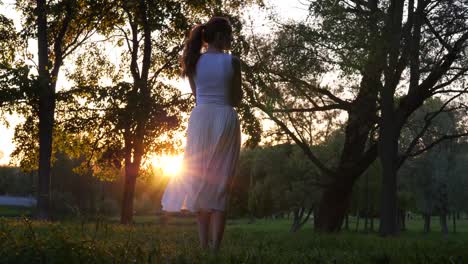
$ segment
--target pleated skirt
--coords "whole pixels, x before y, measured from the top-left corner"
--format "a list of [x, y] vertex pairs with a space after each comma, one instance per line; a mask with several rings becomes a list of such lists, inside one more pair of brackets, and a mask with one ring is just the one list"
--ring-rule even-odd
[[240, 125], [237, 113], [233, 107], [227, 105], [207, 104], [201, 104], [194, 108], [190, 116], [187, 131], [187, 138], [182, 167], [179, 173], [170, 179], [162, 198], [162, 210], [170, 212], [175, 212], [186, 210], [193, 212], [214, 210], [225, 211], [229, 196], [231, 182], [239, 159], [241, 139]]

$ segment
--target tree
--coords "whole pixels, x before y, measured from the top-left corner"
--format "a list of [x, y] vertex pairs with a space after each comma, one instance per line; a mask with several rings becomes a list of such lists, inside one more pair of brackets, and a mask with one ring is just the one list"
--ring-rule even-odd
[[349, 209], [347, 214], [354, 214], [358, 218], [364, 218], [364, 232], [374, 231], [374, 220], [377, 215], [378, 217], [378, 209], [380, 205], [379, 197], [381, 192], [380, 188], [381, 176], [381, 171], [382, 169], [379, 161], [375, 161], [357, 181], [354, 187]]
[[[397, 189], [396, 172], [404, 161], [407, 152], [398, 153], [398, 139], [402, 128], [408, 121], [408, 117], [428, 99], [436, 95], [444, 94], [451, 95], [447, 100], [464, 91], [460, 84], [468, 70], [463, 55], [468, 37], [466, 25], [466, 3], [459, 1], [443, 4], [438, 1], [421, 1], [417, 4], [413, 1], [335, 1], [310, 1], [309, 10], [313, 20], [280, 24], [273, 37], [252, 36], [250, 57], [245, 61], [246, 79], [249, 88], [246, 93], [250, 104], [260, 110], [297, 144], [327, 179], [315, 223], [317, 230], [332, 232], [339, 230], [348, 209], [353, 186], [366, 169], [379, 157], [383, 168], [381, 214], [381, 235], [391, 235], [397, 231], [396, 203]], [[343, 127], [344, 139], [337, 165], [331, 166], [313, 150], [312, 146], [328, 135], [328, 130]], [[306, 127], [315, 126], [315, 134], [308, 133]], [[453, 26], [447, 18], [457, 13]], [[445, 140], [457, 135], [446, 135]], [[330, 83], [330, 76], [336, 80]]]
[[[31, 117], [35, 120], [36, 124], [26, 124], [30, 128], [37, 125], [37, 137], [40, 149], [37, 154], [38, 182], [38, 219], [49, 219], [50, 187], [50, 176], [55, 108], [56, 104], [56, 92], [59, 72], [64, 61], [69, 55], [90, 38], [94, 31], [94, 26], [98, 24], [101, 17], [95, 12], [103, 7], [94, 1], [74, 1], [68, 0], [47, 2], [43, 0], [23, 0], [16, 3], [18, 9], [21, 13], [23, 18], [23, 28], [20, 37], [20, 43], [27, 43], [28, 40], [37, 38], [38, 44], [38, 51], [37, 74], [32, 74], [24, 59], [19, 61], [15, 64], [3, 68], [6, 73], [2, 77], [2, 94], [7, 95], [9, 111], [16, 111]], [[28, 59], [29, 54], [24, 50], [25, 57]], [[15, 38], [7, 40], [14, 44]], [[25, 44], [16, 48], [25, 48]]]
[[24, 43], [21, 39], [20, 34], [16, 30], [12, 20], [0, 14], [0, 50], [2, 51], [0, 54], [0, 111], [12, 112], [12, 108], [15, 102], [23, 97], [23, 93], [29, 89], [26, 88], [31, 86], [31, 83], [28, 77], [29, 73], [29, 69], [24, 65], [24, 61], [19, 56], [20, 51], [24, 49]]
[[[420, 1], [409, 1], [407, 7], [408, 19], [404, 23], [404, 1], [391, 2], [387, 12], [387, 20], [383, 38], [386, 44], [388, 63], [384, 69], [384, 77], [385, 81], [381, 88], [380, 94], [382, 110], [379, 141], [380, 152], [379, 156], [383, 166], [383, 180], [382, 207], [380, 233], [384, 235], [396, 234], [398, 230], [396, 201], [397, 171], [405, 157], [398, 153], [398, 143], [402, 128], [408, 120], [409, 116], [427, 100], [437, 94], [447, 94], [453, 98], [448, 100], [447, 103], [466, 91], [459, 85], [468, 69], [461, 55], [465, 50], [468, 40], [468, 33], [466, 7], [466, 3], [456, 1], [450, 4], [442, 4], [437, 1], [431, 2], [419, 0]], [[409, 69], [409, 81], [408, 90], [401, 100], [399, 105], [395, 107], [396, 98], [401, 96], [396, 92], [405, 68]], [[453, 15], [458, 14], [453, 26], [440, 22]], [[438, 41], [433, 41], [422, 33], [425, 26]], [[425, 52], [432, 49], [435, 54], [426, 57]], [[425, 72], [427, 65], [424, 60], [432, 60], [429, 64], [430, 70]], [[457, 135], [450, 134], [449, 137], [463, 136], [468, 133]], [[446, 89], [458, 89], [453, 97], [453, 92]], [[433, 44], [436, 48], [427, 46]]]
[[[119, 169], [122, 162], [125, 176], [121, 216], [121, 223], [128, 224], [132, 222], [135, 187], [140, 170], [151, 154], [157, 154], [175, 149], [173, 144], [178, 142], [174, 135], [182, 120], [182, 113], [187, 112], [190, 103], [167, 79], [176, 78], [178, 71], [177, 56], [181, 49], [185, 33], [193, 22], [211, 13], [209, 6], [210, 1], [196, 3], [170, 0], [157, 2], [156, 1], [118, 1], [114, 3], [111, 15], [114, 19], [109, 30], [101, 32], [111, 43], [116, 44], [116, 48], [122, 50], [122, 64], [125, 68], [112, 74], [113, 65], [104, 68], [103, 65], [109, 65], [98, 51], [84, 56], [90, 58], [95, 55], [90, 64], [86, 65], [86, 60], [78, 60], [88, 71], [76, 71], [71, 76], [77, 84], [74, 92], [78, 95], [84, 91], [85, 97], [96, 105], [95, 109], [81, 106], [74, 98], [74, 118], [82, 121], [79, 126], [87, 126], [101, 135], [96, 138], [96, 146], [101, 146], [101, 157], [95, 160]], [[231, 15], [235, 15], [246, 2], [234, 1], [225, 7], [233, 8]], [[113, 80], [114, 85], [107, 87], [101, 85], [103, 77]], [[131, 82], [125, 80], [125, 73], [130, 76]], [[216, 6], [221, 14], [224, 10]], [[240, 24], [233, 19], [234, 26]], [[75, 127], [71, 131], [75, 131], [79, 128]]]
[[[118, 174], [123, 160], [127, 176], [123, 201], [122, 222], [129, 223], [131, 219], [135, 181], [145, 154], [161, 152], [172, 148], [173, 131], [182, 117], [180, 113], [189, 106], [187, 98], [182, 98], [168, 80], [177, 76], [178, 70], [177, 58], [184, 36], [190, 25], [212, 14], [231, 14], [231, 20], [238, 32], [241, 25], [236, 16], [241, 8], [252, 1], [232, 1], [222, 6], [212, 1], [193, 2], [177, 1], [134, 1], [49, 1], [46, 7], [48, 23], [47, 36], [51, 40], [49, 58], [54, 60], [48, 68], [51, 82], [49, 86], [53, 91], [55, 120], [54, 124], [51, 157], [60, 151], [84, 161], [80, 169], [85, 175], [92, 168], [96, 175], [106, 176]], [[30, 137], [41, 134], [36, 116], [38, 95], [29, 88], [34, 85], [25, 85], [16, 78], [13, 92], [26, 93], [25, 104], [11, 108], [24, 116], [27, 121], [16, 128], [15, 137], [17, 147], [14, 154], [25, 168], [35, 169], [38, 155], [37, 143]], [[92, 45], [84, 46], [96, 31], [103, 38], [92, 44], [103, 43], [115, 45], [116, 50], [122, 51], [122, 65], [110, 65]], [[75, 60], [76, 72], [68, 72], [67, 76], [72, 83], [73, 89], [55, 91], [59, 69], [66, 57], [70, 57], [73, 52], [80, 52], [83, 58]], [[35, 37], [35, 12], [27, 0], [18, 2], [18, 7], [25, 19], [24, 38]], [[251, 113], [244, 106], [243, 114], [253, 120]], [[17, 76], [31, 78], [27, 70]], [[2, 91], [12, 92], [5, 89], [14, 82], [8, 79], [9, 84], [2, 87]], [[236, 52], [241, 52], [243, 45], [236, 45]], [[91, 58], [89, 63], [98, 63], [94, 65], [86, 64], [86, 58]], [[117, 68], [116, 73], [105, 72]], [[82, 71], [82, 67], [89, 71]]]
[[[419, 200], [419, 211], [421, 211], [424, 219], [424, 233], [430, 232], [431, 216], [438, 213], [440, 217], [442, 230], [446, 235], [448, 231], [447, 217], [451, 207], [459, 201], [465, 199], [462, 193], [466, 186], [464, 179], [464, 174], [458, 169], [464, 163], [460, 163], [460, 155], [462, 147], [461, 138], [456, 141], [446, 141], [432, 147], [426, 152], [419, 156], [410, 158], [407, 163], [402, 168], [400, 176], [405, 183], [407, 190], [415, 195], [416, 200]], [[419, 139], [414, 151], [425, 149], [440, 138], [450, 134], [458, 134], [463, 132], [466, 128], [463, 122], [466, 108], [455, 105], [446, 106], [444, 102], [438, 98], [434, 98], [429, 100], [410, 117], [409, 125], [405, 126], [402, 132], [400, 143], [402, 149], [406, 149], [415, 137]], [[418, 137], [418, 133], [425, 130], [425, 134]]]
[[[47, 32], [47, 25], [46, 0], [37, 0], [38, 53], [38, 71], [39, 75], [38, 79], [39, 97], [39, 154], [38, 193], [38, 200], [37, 204], [38, 210], [38, 218], [46, 220], [49, 218], [50, 190], [50, 162], [52, 151], [52, 134], [54, 118], [55, 100], [54, 94], [55, 92], [55, 87], [50, 85], [51, 81], [51, 77], [49, 71], [49, 58]], [[62, 57], [58, 53], [57, 57]], [[55, 76], [57, 78], [58, 71]]]
[[4, 166], [0, 166], [0, 195], [28, 196], [30, 196], [34, 193], [32, 191], [33, 187], [33, 175], [31, 174], [22, 173], [18, 168], [14, 167]]
[[468, 198], [468, 179], [466, 171], [468, 171], [467, 165], [468, 159], [467, 143], [466, 140], [459, 140], [454, 147], [454, 157], [450, 165], [452, 168], [452, 172], [449, 179], [448, 190], [448, 201], [450, 209], [452, 215], [453, 233], [457, 232], [457, 221], [460, 217], [460, 213], [467, 210], [467, 206], [465, 202]]
[[[251, 215], [257, 217], [279, 217], [283, 215], [292, 213], [293, 217], [290, 230], [292, 232], [296, 232], [307, 223], [310, 218], [317, 207], [320, 190], [318, 184], [320, 175], [308, 158], [303, 153], [298, 146], [290, 143], [277, 144], [279, 145], [261, 147], [253, 150], [243, 150], [248, 153], [241, 156], [242, 169], [238, 174], [249, 187], [248, 198], [248, 205]], [[331, 140], [325, 144], [316, 147], [317, 151], [329, 156], [332, 163], [333, 149], [333, 144], [336, 143]], [[334, 139], [339, 141], [340, 137], [338, 133]]]

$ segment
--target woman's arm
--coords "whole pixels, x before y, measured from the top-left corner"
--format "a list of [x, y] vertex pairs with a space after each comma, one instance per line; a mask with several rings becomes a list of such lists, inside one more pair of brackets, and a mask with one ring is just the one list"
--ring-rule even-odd
[[240, 59], [234, 56], [232, 56], [232, 64], [234, 72], [232, 87], [231, 96], [231, 104], [236, 107], [239, 106], [242, 99], [243, 94], [241, 86], [242, 79], [241, 72], [241, 66]]

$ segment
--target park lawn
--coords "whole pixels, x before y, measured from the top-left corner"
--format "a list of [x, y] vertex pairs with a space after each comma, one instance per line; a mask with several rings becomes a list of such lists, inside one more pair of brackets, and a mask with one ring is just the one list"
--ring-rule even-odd
[[12, 206], [8, 206], [0, 205], [0, 217], [16, 217], [27, 216], [31, 216], [32, 212], [32, 210], [30, 207]]
[[[152, 215], [136, 215], [138, 216], [134, 216], [134, 222], [137, 224], [155, 224], [159, 225], [163, 221], [160, 216]], [[178, 217], [168, 216], [166, 221], [169, 221], [169, 224], [174, 226], [183, 225], [187, 225], [192, 226], [196, 224], [196, 220], [193, 216], [185, 217]], [[114, 216], [115, 217], [110, 217], [105, 220], [107, 220], [111, 223], [119, 223], [120, 219], [120, 217]]]
[[[292, 220], [287, 218], [279, 219], [256, 219], [252, 225], [250, 219], [232, 219], [228, 221], [227, 226], [241, 226], [243, 230], [281, 232], [289, 229]], [[437, 237], [441, 236], [441, 230], [439, 221], [439, 217], [432, 217], [431, 222], [431, 233], [427, 235], [421, 234], [423, 229], [423, 220], [420, 216], [414, 218], [414, 220], [407, 220], [407, 230], [404, 234], [404, 237], [415, 235], [415, 236], [422, 235], [422, 237], [432, 236]], [[456, 221], [456, 234], [452, 234], [453, 230], [452, 220], [448, 221], [449, 236], [460, 237], [461, 239], [466, 238], [468, 242], [468, 218], [463, 218]], [[146, 215], [142, 216], [135, 216], [134, 221], [138, 224], [157, 224], [161, 221], [159, 217], [154, 215]], [[168, 217], [169, 224], [176, 225], [194, 225], [196, 222], [194, 218], [186, 217]], [[361, 219], [357, 230], [356, 227], [356, 218], [351, 216], [349, 219], [349, 228], [351, 233], [355, 233], [355, 231], [364, 232], [364, 221]], [[301, 229], [302, 230], [312, 230], [312, 219]], [[118, 223], [119, 219], [118, 217], [112, 217], [108, 219], [113, 222]], [[375, 229], [378, 229], [379, 221], [375, 218], [374, 223]]]
[[[85, 222], [81, 221], [48, 223], [4, 218], [0, 220], [0, 263], [182, 263], [468, 263], [468, 246], [467, 233], [450, 234], [447, 238], [443, 238], [437, 231], [426, 237], [417, 230], [410, 230], [399, 237], [384, 239], [372, 234], [351, 232], [329, 235], [314, 233], [310, 224], [295, 234], [288, 233], [289, 220], [259, 220], [249, 225], [247, 220], [241, 219], [229, 222], [222, 250], [219, 255], [211, 255], [198, 249], [196, 230], [193, 219], [184, 218], [185, 224], [180, 224], [180, 219], [170, 219], [166, 225], [158, 225], [156, 217], [137, 217], [135, 226], [122, 226], [110, 221]], [[468, 225], [465, 219], [461, 226]]]

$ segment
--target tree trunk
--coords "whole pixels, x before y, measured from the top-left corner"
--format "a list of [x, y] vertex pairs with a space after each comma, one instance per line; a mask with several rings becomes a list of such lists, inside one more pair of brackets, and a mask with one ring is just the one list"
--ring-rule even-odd
[[130, 162], [130, 164], [126, 165], [125, 172], [126, 170], [125, 177], [124, 188], [122, 201], [121, 216], [120, 220], [121, 224], [131, 224], [133, 221], [133, 206], [135, 189], [136, 181], [138, 174], [138, 169], [136, 165]]
[[370, 223], [370, 231], [373, 232], [374, 230], [374, 218], [375, 217], [371, 216]]
[[394, 70], [398, 68], [402, 28], [402, 22], [404, 5], [404, 1], [390, 1], [390, 5], [388, 9], [385, 28], [382, 40], [386, 42], [385, 49], [387, 62], [385, 66], [384, 73], [385, 85], [380, 87], [381, 117], [380, 124], [379, 147], [379, 156], [382, 166], [382, 189], [381, 198], [380, 231], [380, 236], [389, 236], [398, 234], [397, 203], [397, 182], [398, 160], [398, 143], [400, 132], [400, 127], [398, 127], [395, 105], [395, 92], [400, 78], [400, 74], [395, 74]]
[[399, 222], [399, 230], [402, 231], [406, 231], [406, 213], [404, 209], [400, 209], [398, 210]]
[[299, 225], [301, 221], [302, 216], [304, 211], [304, 208], [299, 208], [301, 209], [295, 209], [293, 215], [293, 222], [290, 229], [290, 232], [295, 232], [299, 229]]
[[365, 216], [364, 231], [367, 232], [368, 232], [369, 228], [369, 223], [370, 205], [370, 199], [369, 180], [369, 173], [366, 173], [365, 182], [365, 189], [366, 195], [365, 193], [366, 201], [366, 207]]
[[51, 166], [50, 162], [52, 153], [52, 137], [54, 118], [55, 101], [53, 88], [50, 81], [47, 30], [46, 0], [37, 0], [38, 53], [39, 93], [39, 157], [37, 201], [37, 219], [46, 220], [50, 218], [50, 174]]
[[396, 235], [398, 232], [397, 207], [397, 169], [398, 147], [398, 137], [393, 107], [393, 94], [391, 94], [384, 89], [382, 97], [382, 119], [380, 131], [379, 152], [380, 159], [382, 166], [382, 183], [381, 202], [380, 225], [379, 232], [381, 236], [387, 236]]
[[314, 218], [314, 222], [315, 230], [319, 231], [328, 232], [338, 232], [343, 224], [344, 219], [348, 210], [350, 199], [351, 194], [353, 186], [353, 182], [349, 183], [342, 181], [336, 181], [333, 185], [329, 186], [323, 193], [319, 206], [318, 213], [316, 218]]
[[441, 231], [444, 236], [447, 236], [448, 234], [447, 216], [448, 215], [444, 212], [441, 212], [440, 217], [440, 219]]
[[306, 215], [305, 212], [306, 210], [303, 206], [302, 208], [294, 210], [293, 218], [293, 222], [290, 231], [294, 233], [295, 232], [296, 232], [309, 220], [311, 215], [313, 211], [313, 210], [311, 207], [308, 211]]
[[360, 219], [360, 215], [358, 211], [356, 214], [356, 222], [355, 231], [358, 232], [359, 230]]
[[457, 228], [456, 223], [457, 217], [456, 217], [457, 215], [455, 211], [452, 216], [453, 232], [454, 233], [458, 232], [457, 231]]
[[[133, 207], [135, 187], [142, 159], [145, 152], [144, 142], [150, 107], [149, 101], [151, 96], [150, 89], [148, 85], [149, 72], [151, 65], [151, 54], [152, 49], [151, 36], [151, 29], [148, 20], [148, 7], [146, 1], [140, 0], [138, 6], [138, 10], [133, 17], [128, 17], [130, 23], [132, 35], [132, 52], [130, 65], [130, 69], [133, 79], [134, 91], [137, 96], [136, 102], [129, 103], [127, 107], [128, 111], [136, 112], [135, 119], [135, 128], [127, 127], [125, 137], [125, 175], [124, 191], [121, 212], [121, 224], [131, 224], [133, 220]], [[138, 54], [140, 47], [139, 32], [140, 28], [137, 22], [141, 22], [141, 28], [143, 31], [143, 48], [141, 66], [141, 72], [138, 63], [140, 58]]]
[[430, 226], [431, 224], [431, 214], [429, 213], [424, 213], [423, 217], [424, 219], [424, 227], [423, 232], [426, 234], [430, 232], [431, 230]]
[[142, 157], [143, 155], [141, 150], [142, 146], [143, 138], [139, 138], [135, 136], [129, 135], [125, 136], [125, 148], [126, 152], [125, 161], [125, 178], [121, 210], [121, 218], [120, 220], [121, 224], [131, 224], [133, 221], [133, 209], [136, 180], [138, 176]]
[[369, 224], [369, 221], [367, 213], [364, 215], [364, 232], [368, 232], [369, 226], [368, 228]]
[[345, 222], [344, 226], [345, 230], [349, 230], [349, 214], [346, 214], [345, 218]]
[[[398, 142], [396, 136], [393, 124], [387, 124], [389, 130], [390, 130], [386, 136], [385, 128], [382, 128], [381, 139], [381, 152], [380, 157], [383, 170], [382, 184], [381, 203], [380, 226], [380, 230], [379, 228], [380, 235], [385, 236], [396, 235], [398, 231], [397, 216], [397, 174], [396, 163]], [[382, 124], [382, 127], [386, 125]], [[383, 121], [382, 123], [387, 122]]]

